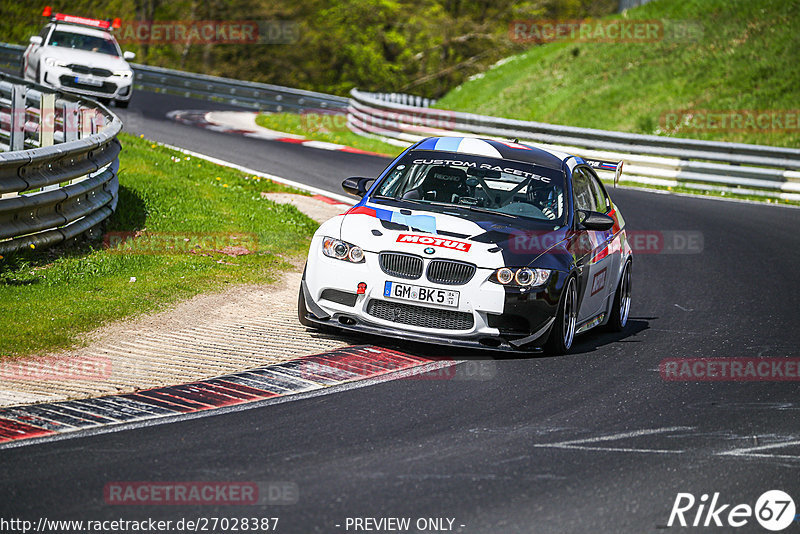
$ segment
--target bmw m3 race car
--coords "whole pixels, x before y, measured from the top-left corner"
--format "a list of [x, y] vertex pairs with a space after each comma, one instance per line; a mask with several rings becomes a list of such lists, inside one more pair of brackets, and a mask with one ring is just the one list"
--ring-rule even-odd
[[422, 140], [401, 153], [377, 178], [349, 178], [342, 183], [345, 190], [362, 198], [354, 207], [322, 224], [313, 238], [299, 293], [298, 312], [301, 324], [311, 327], [329, 327], [419, 341], [479, 348], [566, 353], [572, 346], [574, 335], [601, 325], [620, 331], [626, 326], [630, 307], [632, 251], [626, 237], [624, 220], [592, 167], [621, 171], [621, 164], [588, 160], [519, 143], [473, 138], [439, 137]]

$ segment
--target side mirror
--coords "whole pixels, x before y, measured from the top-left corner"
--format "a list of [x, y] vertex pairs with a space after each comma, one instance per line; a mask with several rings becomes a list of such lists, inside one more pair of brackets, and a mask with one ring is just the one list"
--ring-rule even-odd
[[373, 178], [359, 177], [351, 177], [346, 179], [342, 183], [342, 188], [348, 193], [362, 198], [368, 190], [368, 182], [375, 180]]
[[30, 44], [37, 45], [41, 45], [43, 41], [41, 36], [35, 35], [36, 36], [31, 36], [29, 40]]
[[123, 54], [123, 58], [126, 60], [131, 60], [135, 59], [136, 55], [134, 52], [126, 51], [124, 51]]
[[582, 227], [588, 230], [606, 231], [612, 228], [614, 224], [614, 219], [606, 214], [585, 210], [580, 210], [577, 212], [579, 215], [579, 222]]

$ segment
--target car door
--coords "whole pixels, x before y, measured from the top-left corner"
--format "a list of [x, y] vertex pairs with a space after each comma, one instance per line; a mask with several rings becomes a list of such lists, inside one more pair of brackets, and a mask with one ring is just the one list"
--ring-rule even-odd
[[[577, 261], [580, 272], [579, 288], [581, 289], [578, 319], [579, 324], [599, 314], [605, 309], [606, 299], [609, 293], [609, 286], [613, 286], [614, 271], [613, 267], [614, 255], [609, 253], [614, 235], [613, 229], [606, 231], [588, 230], [576, 225], [575, 246], [580, 252]], [[601, 184], [594, 173], [586, 166], [579, 166], [574, 169], [572, 174], [574, 205], [576, 210], [594, 211], [607, 214], [611, 208]]]

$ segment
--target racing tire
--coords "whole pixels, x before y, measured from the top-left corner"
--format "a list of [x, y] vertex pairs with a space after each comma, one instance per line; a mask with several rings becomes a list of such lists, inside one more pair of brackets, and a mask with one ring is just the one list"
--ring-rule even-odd
[[578, 299], [577, 292], [577, 286], [575, 277], [571, 276], [566, 283], [558, 309], [555, 322], [552, 328], [548, 339], [544, 347], [548, 353], [554, 355], [563, 355], [569, 351], [573, 342], [576, 328]]
[[608, 330], [615, 332], [619, 332], [623, 330], [627, 324], [630, 309], [631, 299], [631, 261], [627, 261], [614, 296], [614, 299], [610, 316], [609, 321], [606, 326]]
[[128, 108], [130, 101], [128, 100], [116, 100], [114, 105], [118, 108], [124, 109]]

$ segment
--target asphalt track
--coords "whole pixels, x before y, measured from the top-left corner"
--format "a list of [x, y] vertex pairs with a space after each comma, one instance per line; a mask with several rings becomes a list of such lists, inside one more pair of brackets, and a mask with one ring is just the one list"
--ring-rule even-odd
[[[800, 351], [798, 268], [800, 264], [800, 210], [666, 195], [621, 189], [611, 192], [632, 230], [700, 232], [703, 250], [690, 254], [638, 253], [634, 265], [634, 296], [629, 327], [622, 334], [592, 333], [578, 337], [569, 356], [491, 359], [477, 352], [431, 351], [436, 355], [465, 360], [460, 379], [399, 380], [232, 413], [0, 451], [0, 518], [111, 519], [226, 517], [280, 517], [277, 532], [355, 532], [344, 527], [351, 517], [430, 517], [454, 518], [454, 530], [467, 533], [560, 532], [662, 532], [678, 492], [719, 494], [720, 503], [753, 505], [765, 490], [783, 489], [800, 505], [800, 392], [797, 381], [675, 382], [662, 380], [658, 364], [668, 358], [729, 357], [799, 357]], [[139, 92], [128, 110], [119, 110], [128, 131], [337, 192], [340, 181], [350, 175], [375, 175], [387, 164], [385, 159], [238, 137], [171, 123], [162, 117], [172, 109], [220, 109], [219, 105]], [[299, 490], [297, 504], [266, 506], [111, 506], [104, 502], [103, 487], [113, 481], [289, 481]], [[736, 532], [766, 532], [752, 519]], [[485, 360], [477, 377], [467, 371], [477, 358]], [[400, 344], [393, 347], [418, 353], [425, 348]], [[798, 532], [797, 522], [785, 532]]]

